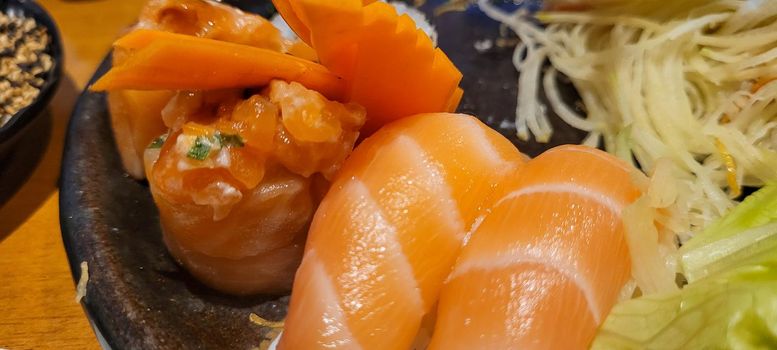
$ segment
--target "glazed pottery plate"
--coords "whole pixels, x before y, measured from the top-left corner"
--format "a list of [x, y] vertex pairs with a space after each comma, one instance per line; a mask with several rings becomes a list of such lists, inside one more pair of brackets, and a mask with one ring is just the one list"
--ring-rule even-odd
[[[80, 263], [87, 262], [89, 273], [86, 295], [82, 302], [95, 329], [107, 346], [116, 349], [249, 349], [260, 346], [271, 330], [248, 321], [251, 312], [269, 320], [283, 320], [287, 307], [288, 296], [232, 297], [215, 292], [197, 282], [169, 256], [162, 241], [158, 214], [146, 183], [133, 180], [123, 171], [112, 134], [105, 94], [83, 91], [70, 121], [61, 177], [61, 222], [64, 241], [75, 280], [81, 275]], [[549, 144], [517, 142], [514, 125], [517, 75], [511, 61], [513, 48], [495, 46], [486, 50], [476, 50], [476, 44], [499, 37], [499, 24], [488, 19], [476, 7], [435, 15], [434, 10], [442, 1], [427, 1], [421, 7], [439, 34], [438, 44], [464, 74], [462, 86], [466, 92], [458, 111], [477, 115], [489, 125], [511, 139], [526, 154], [533, 156], [555, 145], [580, 142], [584, 135], [552, 116], [556, 133]], [[268, 1], [235, 2], [240, 7], [268, 16], [274, 11]], [[105, 73], [111, 63], [107, 57], [92, 80]], [[576, 99], [574, 89], [565, 85], [565, 96]]]

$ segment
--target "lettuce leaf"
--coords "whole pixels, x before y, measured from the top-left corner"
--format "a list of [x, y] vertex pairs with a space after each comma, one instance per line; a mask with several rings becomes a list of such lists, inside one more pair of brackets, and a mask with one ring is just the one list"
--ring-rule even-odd
[[680, 252], [680, 261], [682, 270], [687, 280], [692, 283], [709, 275], [725, 271], [730, 268], [758, 262], [777, 256], [777, 208], [777, 182], [767, 185], [749, 197], [721, 219], [711, 225], [681, 247]]
[[592, 349], [777, 349], [777, 184], [769, 184], [748, 198], [724, 217], [687, 242], [680, 250], [680, 263], [684, 274], [689, 283], [682, 290], [645, 296], [618, 304], [606, 319], [593, 343]]
[[737, 268], [688, 285], [681, 291], [646, 296], [620, 303], [612, 311], [602, 326], [591, 348], [593, 349], [777, 349], [777, 260]]

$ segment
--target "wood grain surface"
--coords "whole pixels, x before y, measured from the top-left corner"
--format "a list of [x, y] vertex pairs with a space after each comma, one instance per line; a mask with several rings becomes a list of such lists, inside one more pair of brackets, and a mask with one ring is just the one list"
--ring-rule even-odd
[[62, 243], [60, 231], [57, 182], [60, 168], [65, 129], [76, 98], [109, 48], [111, 43], [135, 18], [144, 0], [39, 0], [40, 4], [55, 18], [62, 36], [65, 55], [65, 75], [49, 108], [48, 115], [20, 145], [23, 150], [0, 162], [0, 349], [99, 349], [98, 344], [81, 307], [74, 301], [75, 289]]

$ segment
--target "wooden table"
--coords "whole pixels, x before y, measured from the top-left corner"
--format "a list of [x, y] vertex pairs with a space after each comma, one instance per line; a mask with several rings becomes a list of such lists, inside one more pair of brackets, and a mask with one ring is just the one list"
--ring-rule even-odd
[[50, 106], [50, 111], [53, 118], [50, 141], [46, 147], [41, 160], [26, 182], [11, 199], [0, 208], [0, 348], [13, 349], [99, 349], [98, 344], [81, 306], [74, 301], [75, 290], [62, 242], [59, 223], [58, 190], [56, 186], [59, 174], [65, 129], [76, 98], [117, 35], [133, 21], [145, 0], [39, 0], [56, 20], [62, 36], [66, 58], [65, 73], [59, 89]]

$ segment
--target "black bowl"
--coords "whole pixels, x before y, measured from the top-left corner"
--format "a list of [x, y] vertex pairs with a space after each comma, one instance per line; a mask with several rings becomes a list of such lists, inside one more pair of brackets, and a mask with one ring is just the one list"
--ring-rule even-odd
[[17, 15], [28, 18], [33, 18], [37, 24], [46, 28], [49, 36], [50, 42], [46, 52], [51, 56], [53, 64], [51, 68], [44, 76], [44, 83], [39, 94], [31, 104], [17, 112], [7, 123], [0, 128], [0, 161], [10, 154], [17, 143], [30, 129], [34, 121], [42, 116], [46, 107], [54, 95], [62, 74], [63, 58], [61, 39], [56, 25], [53, 19], [42, 7], [32, 0], [0, 0], [0, 9], [3, 13]]

